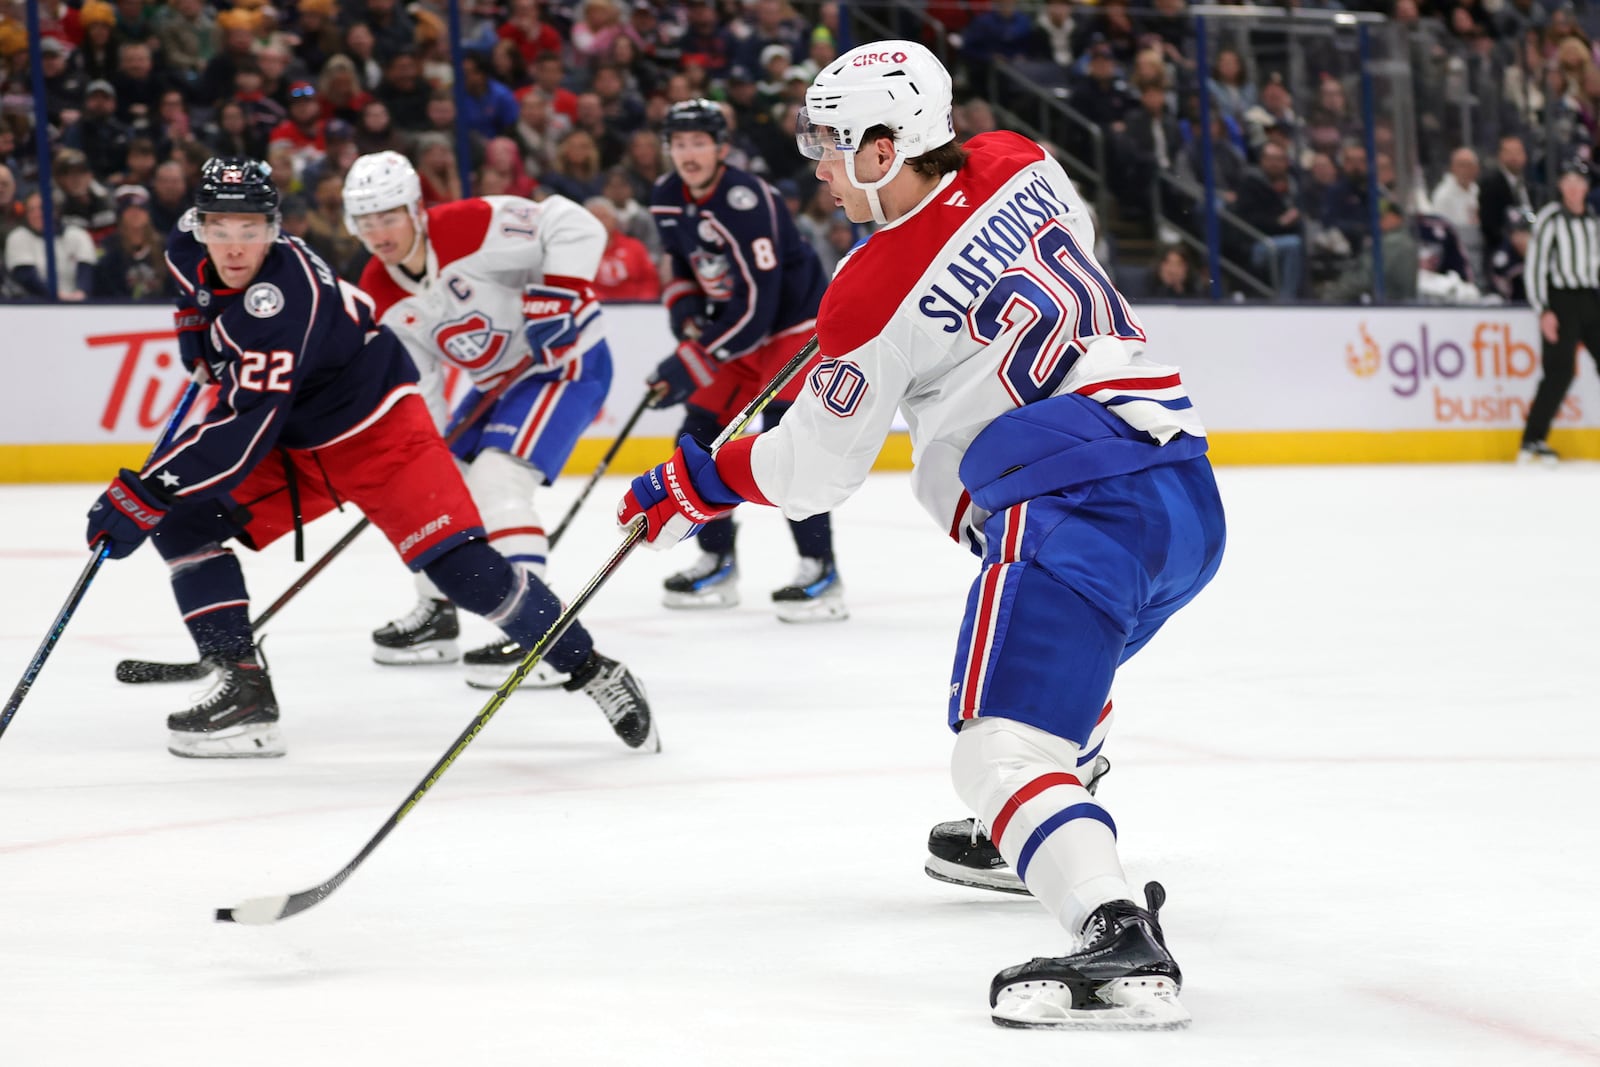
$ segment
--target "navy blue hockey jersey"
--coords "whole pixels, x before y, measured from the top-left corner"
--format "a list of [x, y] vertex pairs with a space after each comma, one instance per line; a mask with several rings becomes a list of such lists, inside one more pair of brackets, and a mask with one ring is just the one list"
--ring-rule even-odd
[[760, 347], [771, 335], [815, 318], [827, 281], [813, 248], [801, 237], [783, 200], [762, 179], [727, 165], [715, 187], [700, 201], [693, 200], [680, 177], [673, 172], [656, 181], [649, 206], [672, 262], [675, 279], [663, 293], [675, 334], [682, 340], [687, 322], [699, 321], [699, 341], [720, 361], [737, 359]]
[[244, 289], [226, 289], [207, 262], [206, 249], [189, 233], [175, 228], [168, 242], [167, 261], [178, 287], [180, 318], [193, 319], [200, 350], [220, 388], [217, 402], [208, 415], [144, 468], [143, 477], [171, 496], [199, 500], [224, 494], [238, 484], [276, 446], [303, 449], [326, 445], [370, 425], [404, 395], [417, 392], [417, 371], [397, 338], [372, 318], [372, 301], [364, 292], [335, 276], [329, 266], [298, 238], [283, 236], [276, 241], [254, 279]]

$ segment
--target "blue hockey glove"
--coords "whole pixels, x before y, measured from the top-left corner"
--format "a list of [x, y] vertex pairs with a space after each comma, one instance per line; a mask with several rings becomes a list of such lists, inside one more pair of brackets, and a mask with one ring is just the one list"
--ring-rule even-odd
[[87, 541], [92, 549], [103, 538], [109, 542], [109, 558], [120, 559], [132, 553], [150, 534], [167, 512], [171, 504], [159, 496], [133, 471], [123, 468], [90, 510], [88, 516]]
[[685, 402], [691, 394], [713, 382], [718, 369], [717, 363], [704, 347], [694, 340], [685, 340], [678, 345], [674, 353], [661, 362], [646, 383], [655, 392], [650, 405], [655, 408], [669, 407]]
[[577, 341], [580, 330], [596, 309], [597, 300], [591, 283], [581, 279], [553, 275], [545, 277], [545, 283], [525, 286], [523, 297], [524, 328], [534, 362], [553, 367], [562, 362], [568, 349]]
[[744, 499], [726, 485], [718, 473], [712, 455], [686, 435], [671, 458], [635, 479], [618, 505], [618, 526], [625, 529], [642, 516], [645, 523], [645, 542], [657, 551], [669, 548], [691, 535], [703, 524], [728, 513]]

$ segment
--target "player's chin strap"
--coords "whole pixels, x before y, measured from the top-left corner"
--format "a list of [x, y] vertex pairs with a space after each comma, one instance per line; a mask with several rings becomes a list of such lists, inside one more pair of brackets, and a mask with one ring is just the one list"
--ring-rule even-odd
[[865, 193], [874, 221], [880, 225], [887, 224], [888, 220], [883, 211], [878, 192], [898, 175], [905, 161], [905, 155], [896, 147], [894, 158], [885, 174], [873, 182], [865, 183], [858, 179], [856, 172], [857, 153], [853, 151], [846, 153], [845, 170], [848, 179], [853, 186]]

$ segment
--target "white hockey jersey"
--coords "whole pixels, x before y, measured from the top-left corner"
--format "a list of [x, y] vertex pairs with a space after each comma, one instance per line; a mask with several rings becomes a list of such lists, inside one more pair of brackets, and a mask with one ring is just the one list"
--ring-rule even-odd
[[1099, 402], [1152, 443], [1164, 444], [1178, 434], [1205, 436], [1175, 369], [1143, 360], [1146, 339], [1138, 318], [1093, 258], [1093, 221], [1063, 169], [1036, 143], [1013, 133], [999, 132], [972, 138], [966, 165], [941, 179], [931, 194], [908, 214], [881, 228], [842, 261], [820, 308], [817, 330], [822, 360], [780, 425], [756, 438], [750, 453], [750, 473], [761, 492], [794, 520], [834, 509], [865, 481], [899, 407], [909, 424], [913, 453], [912, 489], [925, 509], [952, 538], [981, 521], [957, 473], [975, 437], [996, 418], [1029, 403], [1072, 392]]
[[[558, 195], [539, 202], [508, 196], [492, 196], [447, 203], [427, 211], [428, 250], [424, 276], [414, 280], [399, 266], [387, 266], [375, 257], [367, 263], [359, 284], [376, 302], [376, 318], [399, 336], [418, 367], [436, 419], [442, 422], [441, 360], [466, 372], [479, 389], [488, 390], [527, 359], [530, 347], [524, 332], [523, 289], [552, 277], [593, 281], [608, 239], [603, 225], [579, 204]], [[562, 365], [574, 364], [604, 338], [598, 306], [592, 305], [579, 323], [579, 339], [564, 355]], [[555, 369], [539, 362], [528, 373]]]

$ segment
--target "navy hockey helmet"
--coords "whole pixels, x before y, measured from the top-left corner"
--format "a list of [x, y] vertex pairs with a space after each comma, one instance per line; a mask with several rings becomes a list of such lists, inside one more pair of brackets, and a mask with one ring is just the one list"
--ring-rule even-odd
[[204, 163], [193, 206], [199, 214], [265, 214], [275, 223], [279, 221], [281, 196], [272, 182], [270, 168], [265, 162], [241, 157], [213, 157]]
[[670, 108], [664, 120], [662, 134], [664, 140], [670, 142], [672, 134], [682, 132], [704, 132], [710, 134], [717, 144], [729, 143], [730, 133], [728, 121], [720, 106], [709, 99], [698, 98], [678, 102]]

